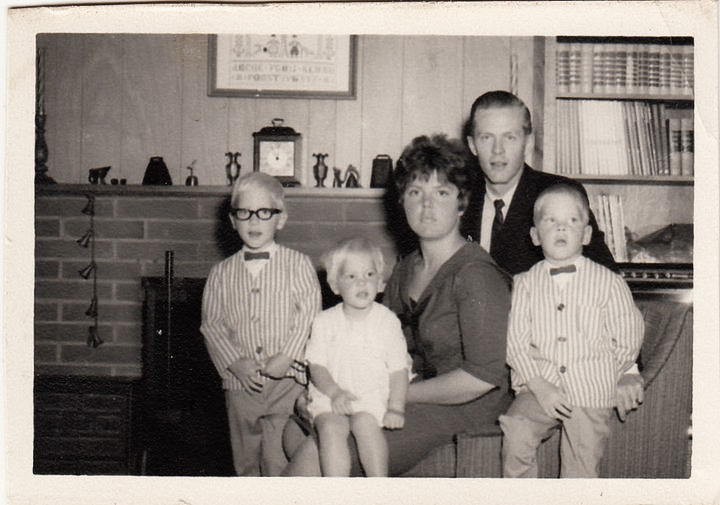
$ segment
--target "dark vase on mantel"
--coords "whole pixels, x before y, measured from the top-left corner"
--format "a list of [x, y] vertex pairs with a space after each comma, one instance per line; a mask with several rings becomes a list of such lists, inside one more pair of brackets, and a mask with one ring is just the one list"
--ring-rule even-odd
[[151, 157], [143, 178], [142, 185], [172, 185], [172, 181], [167, 167], [162, 157], [156, 156]]

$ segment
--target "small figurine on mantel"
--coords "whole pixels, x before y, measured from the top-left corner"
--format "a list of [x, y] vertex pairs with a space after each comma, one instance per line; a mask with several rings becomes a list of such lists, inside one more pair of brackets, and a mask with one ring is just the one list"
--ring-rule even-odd
[[226, 170], [226, 176], [228, 181], [228, 185], [232, 186], [235, 181], [240, 175], [241, 167], [239, 160], [241, 156], [241, 152], [228, 152], [224, 154], [227, 157], [228, 161], [225, 168]]
[[341, 177], [341, 172], [339, 168], [333, 167], [334, 176], [333, 183], [333, 188], [342, 188], [344, 183], [346, 188], [356, 188], [360, 187], [359, 180], [359, 173], [357, 169], [353, 165], [349, 165], [345, 172], [345, 177]]
[[106, 166], [104, 167], [92, 168], [88, 170], [88, 182], [92, 184], [100, 184], [105, 185], [106, 181], [105, 179], [107, 175], [111, 168], [111, 166]]
[[345, 183], [345, 179], [341, 178], [341, 171], [337, 167], [333, 167], [333, 175], [334, 173], [332, 187], [335, 188], [342, 188], [344, 181]]
[[345, 180], [346, 178], [345, 187], [350, 188], [360, 188], [359, 180], [360, 176], [357, 168], [352, 165], [349, 165], [346, 171]]
[[190, 175], [186, 177], [185, 185], [188, 186], [197, 186], [199, 182], [197, 176], [194, 175], [195, 163], [196, 165], [197, 160], [193, 160], [191, 164], [185, 168], [190, 171]]

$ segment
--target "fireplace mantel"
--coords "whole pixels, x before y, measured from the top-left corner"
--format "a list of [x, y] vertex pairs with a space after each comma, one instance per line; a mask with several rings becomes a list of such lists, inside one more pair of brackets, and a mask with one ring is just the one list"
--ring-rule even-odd
[[[53, 185], [35, 185], [36, 195], [67, 195], [90, 194], [112, 196], [156, 196], [166, 195], [172, 197], [178, 197], [225, 196], [230, 194], [231, 190], [230, 186], [183, 186], [179, 185], [169, 186], [119, 185], [67, 184], [57, 184]], [[381, 188], [326, 188], [304, 187], [285, 188], [286, 198], [298, 198], [321, 199], [327, 198], [338, 199], [379, 199], [384, 195], [385, 189]]]

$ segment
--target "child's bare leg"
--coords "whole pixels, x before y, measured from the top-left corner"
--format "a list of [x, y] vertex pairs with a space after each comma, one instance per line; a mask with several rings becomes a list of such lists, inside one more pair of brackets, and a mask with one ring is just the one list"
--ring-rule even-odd
[[335, 414], [328, 412], [319, 415], [315, 420], [315, 424], [319, 438], [319, 446], [320, 462], [323, 476], [349, 476], [351, 464], [348, 442], [348, 436], [350, 429], [350, 424], [348, 416]]
[[388, 451], [386, 439], [382, 430], [374, 416], [366, 412], [359, 412], [351, 416], [350, 421], [351, 430], [356, 440], [359, 458], [367, 477], [386, 477], [388, 474]]

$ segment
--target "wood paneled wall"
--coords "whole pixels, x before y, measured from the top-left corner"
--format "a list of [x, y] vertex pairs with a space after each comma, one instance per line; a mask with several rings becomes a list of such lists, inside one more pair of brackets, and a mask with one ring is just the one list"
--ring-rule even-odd
[[328, 164], [344, 170], [350, 163], [361, 169], [361, 185], [368, 187], [372, 160], [378, 154], [389, 154], [395, 161], [406, 143], [417, 135], [439, 132], [457, 137], [475, 96], [492, 89], [510, 89], [512, 60], [517, 62], [517, 92], [539, 118], [543, 102], [534, 99], [537, 81], [533, 38], [519, 37], [358, 36], [357, 95], [355, 100], [223, 98], [207, 96], [207, 35], [95, 34], [45, 34], [39, 37], [38, 46], [46, 48], [46, 102], [50, 176], [63, 183], [85, 183], [88, 168], [111, 165], [110, 177], [127, 178], [129, 184], [140, 184], [150, 156], [164, 156], [175, 184], [183, 184], [188, 172], [185, 168], [195, 159], [200, 185], [225, 185], [225, 152], [240, 151], [244, 171], [252, 168], [252, 132], [269, 125], [272, 118], [280, 117], [303, 136], [303, 184], [312, 185], [313, 152], [329, 153]]

